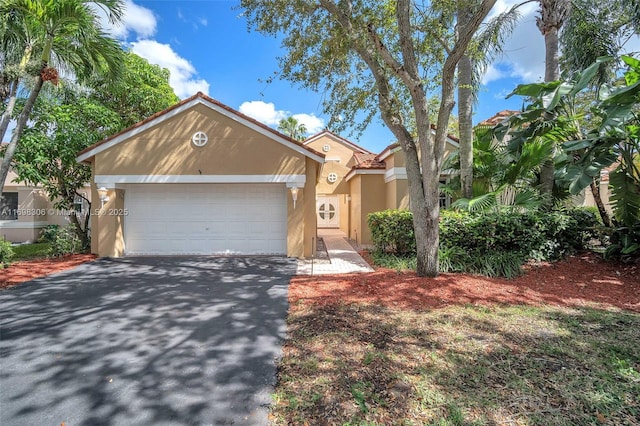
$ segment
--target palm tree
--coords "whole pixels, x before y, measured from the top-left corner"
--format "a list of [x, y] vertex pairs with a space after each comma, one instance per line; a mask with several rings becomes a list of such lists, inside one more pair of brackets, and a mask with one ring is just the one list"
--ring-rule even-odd
[[298, 120], [291, 116], [285, 119], [281, 119], [278, 125], [278, 130], [294, 139], [301, 141], [305, 139], [306, 137], [307, 130], [305, 125], [298, 122]]
[[[509, 10], [502, 13], [490, 20], [481, 31], [477, 33], [469, 47], [458, 63], [458, 105], [459, 157], [461, 196], [469, 199], [473, 197], [474, 162], [473, 147], [474, 136], [472, 119], [474, 102], [477, 102], [477, 94], [481, 78], [489, 64], [503, 52], [502, 47], [507, 36], [511, 34], [520, 16], [518, 9], [520, 5], [516, 5]], [[464, 32], [469, 23], [471, 7], [476, 0], [467, 1], [463, 0], [458, 0], [457, 7], [458, 32]]]
[[[539, 12], [540, 16], [536, 17], [536, 23], [545, 40], [545, 82], [549, 82], [558, 80], [560, 76], [559, 57], [559, 34], [562, 26], [569, 13], [571, 4], [569, 0], [539, 0], [540, 8]], [[541, 189], [542, 193], [547, 195], [549, 204], [553, 202], [552, 196], [553, 190], [555, 169], [554, 165], [553, 156], [552, 154], [543, 165], [540, 173]]]
[[[67, 73], [81, 80], [99, 72], [110, 78], [115, 78], [121, 65], [123, 52], [116, 40], [106, 35], [102, 30], [99, 17], [95, 7], [100, 8], [106, 12], [112, 22], [117, 22], [121, 19], [123, 8], [123, 0], [98, 0], [94, 1], [74, 0], [0, 0], [0, 15], [6, 19], [3, 23], [2, 39], [3, 47], [8, 48], [3, 52], [13, 52], [4, 59], [9, 60], [22, 48], [28, 47], [21, 59], [25, 70], [29, 70], [31, 57], [38, 58], [30, 81], [21, 82], [31, 90], [25, 104], [18, 116], [15, 129], [9, 143], [4, 151], [0, 171], [0, 192], [3, 188], [5, 180], [19, 141], [44, 82], [58, 83], [60, 72]], [[22, 27], [22, 34], [29, 37], [16, 37], [14, 32], [6, 31], [11, 27]], [[3, 74], [9, 64], [3, 64]], [[16, 90], [18, 82], [14, 81]]]

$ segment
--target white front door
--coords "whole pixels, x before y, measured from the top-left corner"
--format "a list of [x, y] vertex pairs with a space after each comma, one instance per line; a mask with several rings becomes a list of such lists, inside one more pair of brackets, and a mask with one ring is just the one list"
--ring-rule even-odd
[[339, 200], [338, 196], [318, 196], [316, 204], [317, 218], [317, 224], [318, 228], [338, 228], [340, 224], [339, 217]]

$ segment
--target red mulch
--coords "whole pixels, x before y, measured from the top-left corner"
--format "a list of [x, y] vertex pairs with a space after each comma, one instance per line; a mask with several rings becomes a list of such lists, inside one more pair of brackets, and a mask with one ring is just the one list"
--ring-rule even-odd
[[585, 253], [557, 263], [526, 266], [526, 274], [511, 280], [461, 274], [442, 274], [435, 278], [422, 278], [411, 272], [399, 273], [393, 270], [377, 268], [375, 272], [367, 274], [304, 276], [294, 277], [290, 289], [290, 302], [294, 303], [301, 300], [320, 305], [340, 303], [369, 303], [404, 309], [427, 309], [459, 304], [489, 305], [494, 304], [518, 304], [535, 305], [615, 307], [640, 313], [640, 264], [629, 265], [608, 263], [592, 253]]
[[94, 260], [96, 256], [92, 254], [73, 254], [61, 257], [37, 259], [13, 263], [7, 268], [0, 270], [0, 289], [11, 286], [40, 277], [48, 275], [57, 272], [73, 268], [81, 264]]

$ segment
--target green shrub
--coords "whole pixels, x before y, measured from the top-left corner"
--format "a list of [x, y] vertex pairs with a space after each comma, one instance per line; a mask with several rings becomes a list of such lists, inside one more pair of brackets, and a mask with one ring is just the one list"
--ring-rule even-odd
[[73, 228], [73, 224], [63, 228], [59, 228], [56, 232], [51, 243], [51, 255], [58, 256], [82, 252], [84, 248], [80, 239]]
[[384, 210], [386, 211], [375, 212], [368, 215], [368, 225], [371, 231], [375, 251], [400, 255], [406, 255], [411, 253], [415, 253], [416, 248], [415, 243], [415, 237], [411, 212], [407, 210]]
[[[493, 276], [513, 277], [519, 275], [523, 264], [530, 259], [554, 261], [585, 248], [590, 239], [596, 235], [599, 228], [597, 217], [592, 210], [579, 208], [566, 211], [545, 213], [504, 211], [474, 213], [458, 211], [441, 211], [440, 232], [439, 263], [441, 272], [465, 272]], [[369, 221], [377, 253], [390, 253], [396, 256], [382, 256], [373, 260], [378, 264], [396, 269], [410, 263], [406, 260], [409, 254], [415, 254], [415, 242], [410, 211], [386, 211], [370, 214]], [[407, 240], [412, 237], [411, 245]]]
[[605, 257], [608, 259], [617, 259], [626, 262], [638, 261], [640, 258], [640, 222], [632, 227], [618, 227], [612, 230], [610, 237], [610, 244], [605, 251]]
[[48, 225], [43, 228], [42, 229], [40, 235], [39, 242], [45, 242], [49, 243], [53, 242], [53, 241], [60, 229], [60, 225]]
[[12, 246], [10, 242], [4, 240], [0, 240], [0, 268], [7, 267], [10, 263], [11, 259], [13, 258], [14, 252]]
[[375, 264], [381, 267], [392, 269], [399, 271], [415, 270], [417, 266], [417, 260], [415, 255], [410, 255], [400, 256], [395, 254], [382, 252], [383, 251], [373, 251], [372, 257]]

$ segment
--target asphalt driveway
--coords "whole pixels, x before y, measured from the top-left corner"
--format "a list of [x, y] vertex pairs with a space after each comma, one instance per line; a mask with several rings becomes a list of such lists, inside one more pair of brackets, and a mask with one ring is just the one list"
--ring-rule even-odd
[[175, 257], [171, 258], [140, 258], [102, 259], [62, 273], [43, 278], [0, 292], [0, 424], [5, 425], [144, 425], [187, 425], [267, 424], [268, 406], [275, 379], [275, 359], [281, 356], [281, 343], [285, 339], [288, 283], [296, 268], [295, 260], [276, 257]]

